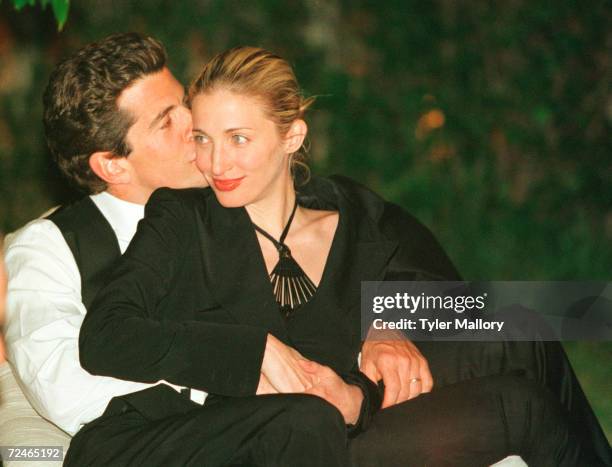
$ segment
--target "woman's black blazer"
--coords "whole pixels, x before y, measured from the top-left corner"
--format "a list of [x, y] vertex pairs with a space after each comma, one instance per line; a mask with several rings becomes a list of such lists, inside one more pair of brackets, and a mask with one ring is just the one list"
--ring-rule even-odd
[[[309, 208], [339, 210], [341, 224], [333, 248], [338, 250], [335, 271], [328, 276], [326, 269], [316, 301], [307, 313], [296, 312], [291, 320], [285, 320], [278, 311], [252, 224], [244, 208], [222, 208], [211, 189], [157, 190], [146, 205], [145, 215], [131, 244], [111, 276], [110, 282], [100, 291], [85, 318], [79, 340], [81, 364], [90, 373], [149, 383], [164, 380], [178, 385], [229, 396], [253, 395], [257, 388], [267, 333], [271, 333], [312, 359], [330, 366], [341, 376], [355, 370], [356, 358], [361, 346], [360, 309], [360, 285], [363, 280], [458, 280], [458, 274], [439, 244], [425, 227], [396, 205], [384, 201], [369, 190], [345, 177], [314, 178], [299, 190], [299, 202]], [[154, 417], [169, 415], [176, 405], [159, 401], [178, 394], [165, 386], [148, 389], [125, 397]]]

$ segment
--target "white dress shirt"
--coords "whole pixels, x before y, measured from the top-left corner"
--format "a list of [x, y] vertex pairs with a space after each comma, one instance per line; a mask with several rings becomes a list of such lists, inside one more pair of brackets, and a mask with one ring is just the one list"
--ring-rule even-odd
[[[141, 390], [152, 385], [92, 375], [80, 367], [78, 351], [79, 331], [86, 312], [81, 297], [81, 277], [74, 258], [60, 231], [54, 223], [46, 219], [36, 219], [5, 238], [5, 260], [9, 280], [5, 326], [7, 354], [26, 396], [39, 413], [72, 436], [85, 424], [100, 416], [112, 397]], [[104, 192], [90, 197], [112, 226], [117, 237], [121, 252], [125, 251], [135, 232], [138, 222], [144, 215], [144, 206], [127, 202]]]

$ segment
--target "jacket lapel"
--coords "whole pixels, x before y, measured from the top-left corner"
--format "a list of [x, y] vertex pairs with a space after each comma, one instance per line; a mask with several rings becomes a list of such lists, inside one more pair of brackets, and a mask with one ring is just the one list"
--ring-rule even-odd
[[337, 177], [327, 179], [314, 177], [306, 186], [301, 188], [299, 198], [301, 204], [317, 209], [331, 209], [338, 210], [340, 214], [340, 224], [338, 233], [342, 235], [333, 246], [341, 251], [331, 252], [336, 256], [336, 268], [332, 272], [333, 277], [324, 278], [334, 284], [333, 289], [327, 291], [334, 297], [330, 297], [339, 306], [348, 310], [359, 306], [361, 293], [361, 281], [383, 280], [386, 268], [399, 243], [389, 240], [379, 231], [377, 220], [381, 215], [384, 207], [382, 199], [375, 195], [364, 197], [352, 192], [356, 184], [349, 180]]
[[222, 308], [232, 315], [236, 322], [265, 328], [281, 340], [286, 340], [287, 332], [273, 295], [271, 286], [255, 234], [248, 215], [243, 208], [225, 208], [218, 203], [215, 197], [211, 192], [197, 213], [199, 234], [205, 278], [210, 290]]
[[[286, 324], [278, 310], [254, 229], [244, 208], [225, 208], [219, 204], [212, 192], [206, 198], [197, 213], [199, 234], [205, 278], [211, 292], [219, 303], [238, 323], [264, 327], [286, 343], [289, 339]], [[336, 210], [340, 212], [339, 238], [335, 239], [329, 260], [336, 263], [330, 271], [330, 277], [323, 277], [324, 281], [332, 284], [325, 292], [326, 298], [346, 311], [359, 309], [362, 281], [383, 280], [387, 264], [398, 246], [397, 241], [390, 241], [378, 230], [377, 221], [384, 207], [382, 199], [375, 196], [364, 196], [350, 191], [355, 184], [344, 179], [332, 179], [314, 178], [306, 185], [299, 188], [298, 197], [300, 204], [310, 208]]]
[[361, 297], [361, 281], [379, 281], [384, 279], [386, 268], [393, 254], [397, 248], [397, 242], [389, 241], [378, 232], [373, 221], [361, 212], [355, 210], [349, 206], [340, 207], [340, 211], [344, 217], [346, 232], [346, 241], [342, 243], [344, 249], [341, 273], [335, 292], [339, 303], [352, 310], [359, 309]]

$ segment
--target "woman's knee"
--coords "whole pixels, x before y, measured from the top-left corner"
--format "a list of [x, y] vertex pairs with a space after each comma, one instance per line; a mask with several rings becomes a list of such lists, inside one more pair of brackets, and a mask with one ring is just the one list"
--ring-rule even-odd
[[558, 403], [550, 391], [539, 382], [522, 375], [509, 374], [495, 378], [493, 384], [494, 390], [500, 393], [504, 398], [516, 401], [517, 403], [524, 404], [528, 403], [533, 408], [543, 408], [549, 406], [557, 407]]
[[573, 438], [566, 413], [552, 393], [536, 381], [521, 377], [508, 376], [499, 379], [497, 383], [500, 396], [502, 417], [506, 424], [507, 434], [508, 439], [513, 447], [521, 449], [522, 455], [525, 459], [535, 458], [542, 459], [545, 453], [561, 452], [568, 449], [567, 443], [573, 443]]

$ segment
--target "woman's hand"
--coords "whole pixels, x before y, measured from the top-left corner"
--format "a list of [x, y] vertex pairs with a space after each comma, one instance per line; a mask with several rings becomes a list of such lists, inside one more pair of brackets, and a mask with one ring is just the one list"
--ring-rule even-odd
[[271, 384], [267, 378], [263, 373], [260, 373], [260, 378], [256, 393], [256, 395], [274, 394], [278, 394], [279, 393]]
[[261, 370], [261, 375], [257, 391], [257, 394], [283, 393], [297, 393], [304, 392], [313, 386], [314, 376], [306, 372], [299, 362], [308, 362], [297, 350], [286, 345], [271, 334], [268, 334]]
[[328, 402], [333, 405], [341, 412], [346, 424], [354, 424], [358, 421], [364, 396], [360, 388], [346, 383], [330, 368], [312, 361], [301, 360], [300, 364], [303, 368], [314, 380], [314, 385], [310, 388], [303, 392], [307, 394], [315, 395], [324, 399]]

